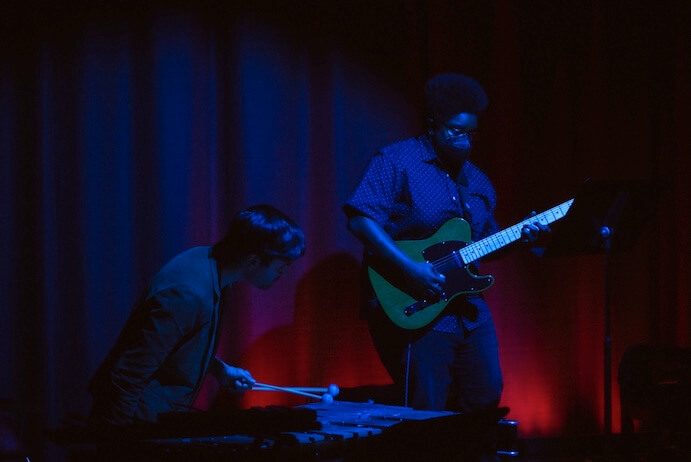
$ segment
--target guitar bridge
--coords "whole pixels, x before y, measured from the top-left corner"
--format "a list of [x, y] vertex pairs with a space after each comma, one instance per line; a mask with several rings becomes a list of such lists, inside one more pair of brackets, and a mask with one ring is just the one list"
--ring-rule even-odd
[[409, 317], [423, 310], [428, 307], [436, 304], [443, 300], [444, 302], [449, 301], [446, 297], [446, 293], [443, 293], [441, 297], [431, 301], [425, 300], [421, 300], [414, 303], [405, 307], [403, 311], [405, 315]]

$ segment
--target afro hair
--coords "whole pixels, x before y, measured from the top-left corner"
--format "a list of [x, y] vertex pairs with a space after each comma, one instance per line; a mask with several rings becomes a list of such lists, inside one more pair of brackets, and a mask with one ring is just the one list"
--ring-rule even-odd
[[424, 91], [427, 112], [427, 116], [439, 121], [445, 121], [459, 113], [467, 113], [480, 114], [485, 110], [488, 104], [488, 97], [480, 84], [468, 76], [457, 74], [448, 73], [438, 75], [429, 79], [425, 84]]

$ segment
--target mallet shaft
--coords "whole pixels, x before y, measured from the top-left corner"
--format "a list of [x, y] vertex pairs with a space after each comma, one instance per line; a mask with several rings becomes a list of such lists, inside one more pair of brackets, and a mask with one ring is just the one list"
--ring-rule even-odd
[[[262, 389], [280, 391], [306, 396], [312, 398], [319, 399], [323, 398], [321, 396], [316, 394], [304, 391], [301, 389], [271, 385], [257, 382], [254, 386], [252, 390], [258, 391], [262, 391]], [[323, 391], [326, 392], [326, 390]]]

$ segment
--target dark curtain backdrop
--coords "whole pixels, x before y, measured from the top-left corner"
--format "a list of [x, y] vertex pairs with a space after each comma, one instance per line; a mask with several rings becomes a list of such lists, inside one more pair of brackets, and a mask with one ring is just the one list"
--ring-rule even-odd
[[[635, 7], [629, 2], [352, 0], [345, 2], [211, 2], [91, 2], [87, 5], [3, 1], [0, 54], [0, 281], [4, 302], [0, 311], [1, 415], [25, 445], [38, 449], [42, 428], [60, 425], [68, 415], [88, 412], [87, 381], [114, 341], [131, 308], [155, 271], [178, 251], [219, 240], [232, 213], [252, 203], [270, 202], [294, 217], [306, 230], [309, 251], [284, 280], [267, 292], [239, 285], [225, 296], [229, 306], [218, 356], [247, 368], [262, 382], [304, 386], [386, 384], [390, 381], [377, 358], [357, 309], [360, 244], [347, 232], [341, 208], [376, 148], [420, 132], [420, 93], [425, 78], [448, 70], [472, 75], [485, 85], [491, 100], [472, 159], [492, 177], [500, 199], [496, 217], [505, 226], [572, 197], [586, 178], [652, 179], [668, 182], [656, 221], [639, 223], [643, 234], [632, 251], [612, 257], [613, 376], [624, 349], [637, 342], [691, 347], [689, 281], [690, 186], [689, 7], [682, 1]], [[603, 413], [603, 321], [604, 269], [602, 256], [538, 259], [525, 252], [485, 266], [498, 280], [487, 294], [496, 318], [506, 385], [503, 400], [523, 436], [553, 436], [602, 431]], [[237, 405], [300, 404], [288, 395], [253, 392]], [[209, 379], [196, 405], [203, 410], [223, 401], [215, 383]], [[618, 390], [614, 387], [614, 427], [620, 429]]]

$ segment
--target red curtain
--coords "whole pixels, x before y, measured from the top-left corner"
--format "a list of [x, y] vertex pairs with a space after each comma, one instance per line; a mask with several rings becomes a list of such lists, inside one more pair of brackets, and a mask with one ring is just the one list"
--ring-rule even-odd
[[[259, 381], [281, 385], [323, 386], [333, 383], [348, 387], [389, 382], [357, 312], [360, 245], [347, 231], [340, 207], [356, 184], [372, 152], [386, 144], [419, 133], [420, 87], [429, 75], [449, 71], [471, 74], [486, 86], [491, 102], [473, 159], [491, 178], [499, 194], [498, 219], [505, 226], [572, 197], [586, 178], [663, 180], [668, 184], [654, 221], [639, 223], [642, 235], [632, 250], [611, 258], [614, 430], [619, 430], [616, 366], [625, 348], [638, 342], [690, 347], [689, 328], [689, 138], [689, 8], [684, 2], [664, 1], [648, 8], [594, 2], [424, 1], [255, 3], [247, 8], [209, 1], [193, 7], [166, 2], [51, 8], [11, 7], [3, 18], [0, 79], [1, 284], [8, 301], [0, 317], [1, 397], [9, 399], [27, 441], [40, 440], [38, 428], [59, 423], [68, 412], [86, 413], [90, 404], [85, 389], [88, 378], [108, 350], [146, 282], [164, 262], [182, 249], [220, 239], [230, 214], [249, 203], [273, 202], [305, 227], [309, 252], [276, 287], [264, 292], [240, 285], [226, 295], [228, 304], [219, 356], [251, 370]], [[601, 431], [603, 418], [603, 362], [604, 264], [602, 255], [543, 259], [519, 252], [483, 268], [498, 280], [487, 294], [497, 324], [506, 386], [502, 401], [524, 436], [550, 436]], [[252, 392], [235, 403], [244, 406], [303, 402], [281, 394]], [[202, 409], [224, 400], [210, 379], [196, 405]]]

